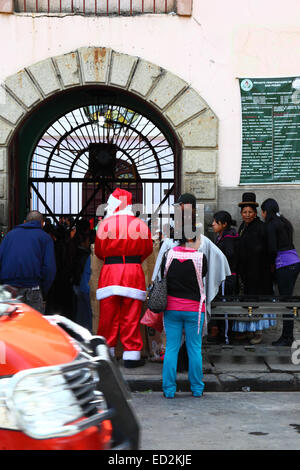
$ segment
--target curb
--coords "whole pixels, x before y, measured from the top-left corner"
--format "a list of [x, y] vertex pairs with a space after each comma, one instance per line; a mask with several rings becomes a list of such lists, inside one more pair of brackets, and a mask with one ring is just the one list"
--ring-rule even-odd
[[[204, 374], [203, 379], [205, 386], [205, 391], [210, 392], [238, 392], [242, 391], [249, 392], [300, 392], [300, 373], [279, 373], [275, 372], [265, 373], [251, 373], [229, 372], [231, 373], [209, 374]], [[124, 378], [132, 392], [162, 391], [162, 380], [161, 376], [139, 376], [125, 375]], [[177, 390], [185, 392], [190, 390], [190, 384], [186, 374], [179, 374], [182, 376], [177, 376]]]

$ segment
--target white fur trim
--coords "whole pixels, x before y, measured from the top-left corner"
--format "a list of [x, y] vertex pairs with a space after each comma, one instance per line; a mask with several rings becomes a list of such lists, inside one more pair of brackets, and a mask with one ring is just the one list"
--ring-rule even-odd
[[141, 351], [124, 351], [123, 354], [123, 360], [140, 360], [141, 358]]
[[113, 212], [119, 207], [122, 201], [116, 198], [111, 194], [108, 199], [107, 202], [109, 209]]
[[106, 298], [110, 296], [117, 295], [131, 298], [143, 301], [147, 300], [146, 299], [146, 291], [130, 287], [114, 285], [97, 289], [96, 294], [96, 298], [99, 300]]
[[121, 204], [123, 201], [116, 198], [111, 194], [108, 199], [106, 208], [107, 216], [116, 215], [134, 215], [132, 211], [132, 205], [128, 205], [123, 209], [117, 212], [115, 212]]
[[127, 215], [134, 216], [134, 215], [131, 209], [132, 208], [131, 204], [130, 206], [128, 206], [124, 209], [117, 212], [115, 212], [112, 210], [107, 206], [107, 214], [105, 217], [106, 220], [108, 217], [122, 215]]
[[133, 212], [132, 211], [132, 205], [128, 205], [126, 208], [115, 213], [116, 217], [118, 215], [130, 215], [134, 216]]

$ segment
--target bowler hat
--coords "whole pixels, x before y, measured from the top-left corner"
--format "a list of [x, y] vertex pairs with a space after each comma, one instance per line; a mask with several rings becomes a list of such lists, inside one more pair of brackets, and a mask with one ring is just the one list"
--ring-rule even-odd
[[256, 201], [256, 197], [255, 193], [249, 192], [247, 192], [242, 195], [242, 203], [241, 201], [238, 205], [239, 207], [243, 207], [249, 205], [259, 206], [259, 205]]

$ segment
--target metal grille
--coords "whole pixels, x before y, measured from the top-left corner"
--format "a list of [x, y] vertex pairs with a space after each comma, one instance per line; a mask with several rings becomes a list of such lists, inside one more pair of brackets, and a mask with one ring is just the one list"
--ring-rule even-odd
[[15, 0], [15, 12], [36, 13], [64, 13], [90, 15], [123, 15], [146, 14], [165, 14], [175, 12], [176, 8], [174, 0], [96, 0]]
[[93, 375], [90, 369], [86, 368], [82, 368], [68, 372], [66, 372], [64, 376], [77, 400], [80, 406], [83, 411], [83, 415], [87, 417], [94, 415], [98, 412], [97, 405], [103, 404], [104, 398], [103, 400], [102, 396], [97, 397], [97, 390], [98, 382]]
[[[143, 204], [144, 213], [150, 214], [159, 208], [161, 219], [173, 212], [174, 192], [174, 153], [167, 139], [157, 126], [146, 117], [126, 107], [114, 104], [101, 103], [97, 105], [86, 106], [72, 110], [53, 123], [42, 136], [33, 154], [30, 168], [31, 208], [55, 219], [64, 214], [89, 217], [95, 216], [98, 205], [105, 202], [109, 194], [118, 186], [133, 193], [133, 202]], [[89, 146], [96, 143], [111, 144], [116, 148], [116, 165], [113, 178], [95, 177], [89, 169]]]

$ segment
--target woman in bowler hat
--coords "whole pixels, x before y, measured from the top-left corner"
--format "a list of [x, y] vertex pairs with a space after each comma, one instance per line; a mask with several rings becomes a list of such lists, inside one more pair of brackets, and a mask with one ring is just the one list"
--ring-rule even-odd
[[[238, 205], [241, 209], [241, 214], [243, 221], [238, 230], [240, 236], [238, 256], [238, 271], [242, 285], [243, 294], [247, 296], [255, 296], [272, 295], [273, 291], [272, 278], [270, 266], [267, 254], [267, 240], [265, 223], [261, 221], [257, 215], [257, 208], [259, 205], [256, 201], [256, 194], [251, 192], [247, 192], [242, 195], [242, 200]], [[249, 338], [251, 344], [259, 344], [262, 340], [262, 331], [274, 325], [275, 321], [266, 317], [258, 321], [245, 322], [241, 321], [234, 321], [232, 330], [238, 333], [241, 333], [240, 338]]]

